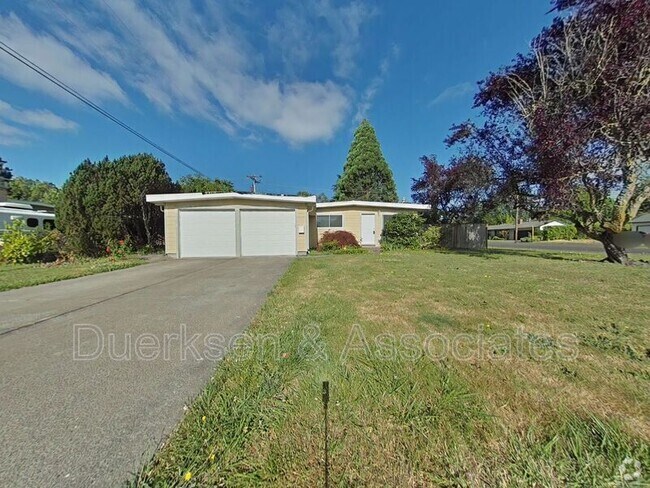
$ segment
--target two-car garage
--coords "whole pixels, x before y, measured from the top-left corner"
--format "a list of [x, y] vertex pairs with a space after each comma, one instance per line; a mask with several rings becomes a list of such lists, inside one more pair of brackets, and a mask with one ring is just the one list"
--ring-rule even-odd
[[228, 210], [194, 209], [179, 209], [179, 257], [224, 257], [278, 255], [296, 255], [296, 210]]
[[309, 213], [315, 212], [315, 197], [292, 197], [230, 193], [224, 194], [188, 194], [147, 195], [147, 201], [161, 205], [165, 214], [165, 241], [166, 253], [180, 258], [296, 255], [307, 251], [309, 243]]

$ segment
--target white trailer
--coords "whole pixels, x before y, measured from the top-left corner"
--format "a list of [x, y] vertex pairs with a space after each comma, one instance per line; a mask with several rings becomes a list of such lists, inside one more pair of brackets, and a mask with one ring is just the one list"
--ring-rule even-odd
[[55, 228], [55, 214], [47, 211], [35, 210], [32, 205], [12, 202], [0, 202], [0, 234], [4, 232], [5, 228], [15, 220], [22, 220], [26, 230], [50, 230]]

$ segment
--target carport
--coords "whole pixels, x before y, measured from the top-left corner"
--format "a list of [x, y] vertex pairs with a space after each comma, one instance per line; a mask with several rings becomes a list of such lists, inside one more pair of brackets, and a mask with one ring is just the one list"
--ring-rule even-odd
[[178, 258], [294, 255], [307, 253], [309, 243], [309, 214], [315, 215], [316, 203], [315, 197], [293, 197], [268, 195], [231, 193], [180, 193], [172, 194], [147, 195], [147, 201], [159, 205], [165, 216], [165, 253]]

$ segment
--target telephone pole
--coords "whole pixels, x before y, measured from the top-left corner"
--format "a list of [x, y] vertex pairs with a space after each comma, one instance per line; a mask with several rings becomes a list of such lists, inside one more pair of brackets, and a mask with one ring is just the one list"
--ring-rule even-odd
[[251, 191], [254, 195], [256, 193], [256, 189], [257, 189], [256, 185], [260, 183], [262, 177], [259, 175], [249, 175], [246, 177], [252, 181], [251, 187]]

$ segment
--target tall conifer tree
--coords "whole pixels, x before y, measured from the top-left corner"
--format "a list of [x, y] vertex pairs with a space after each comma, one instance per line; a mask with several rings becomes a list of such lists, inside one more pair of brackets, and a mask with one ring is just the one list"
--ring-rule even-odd
[[355, 132], [353, 141], [351, 145], [343, 171], [334, 187], [334, 199], [339, 201], [352, 200], [396, 202], [398, 198], [392, 171], [383, 156], [380, 145], [373, 128], [369, 121], [364, 119]]

